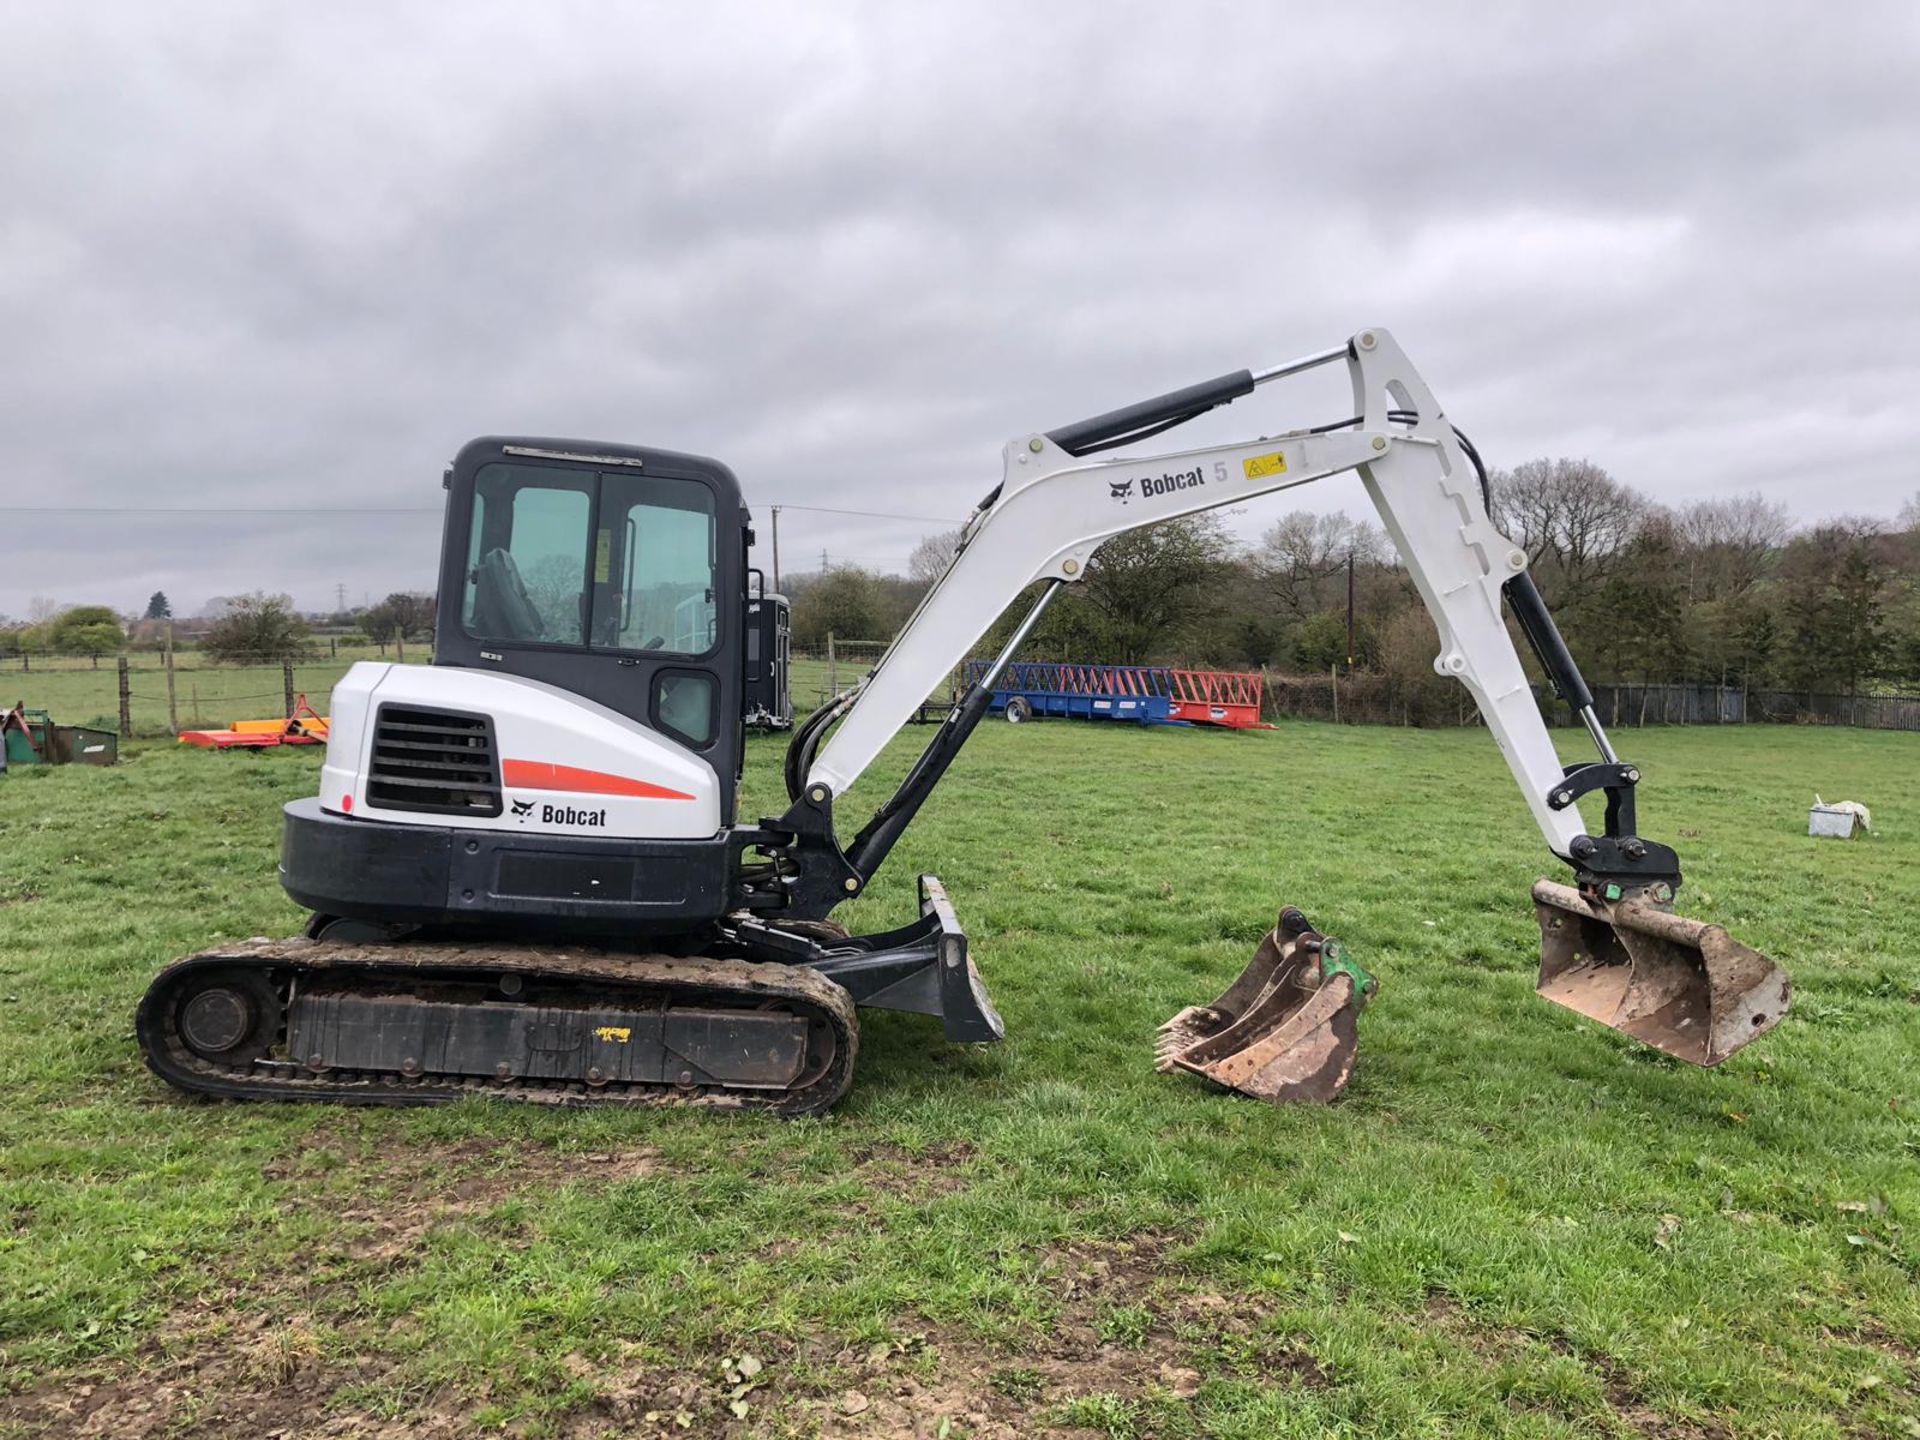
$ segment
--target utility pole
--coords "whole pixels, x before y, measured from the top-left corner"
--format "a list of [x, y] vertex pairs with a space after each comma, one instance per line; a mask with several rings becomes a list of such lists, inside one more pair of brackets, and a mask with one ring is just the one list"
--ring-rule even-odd
[[338, 582], [336, 586], [336, 614], [345, 613], [347, 608], [345, 599], [346, 588], [343, 582]]
[[781, 590], [778, 525], [780, 506], [772, 506], [771, 511], [771, 532], [773, 589], [777, 594]]
[[829, 559], [827, 550], [823, 548], [821, 554], [820, 572], [824, 576], [828, 569], [828, 561]]
[[1355, 666], [1355, 563], [1354, 552], [1350, 549], [1347, 561], [1347, 601], [1346, 634], [1347, 667], [1350, 674]]

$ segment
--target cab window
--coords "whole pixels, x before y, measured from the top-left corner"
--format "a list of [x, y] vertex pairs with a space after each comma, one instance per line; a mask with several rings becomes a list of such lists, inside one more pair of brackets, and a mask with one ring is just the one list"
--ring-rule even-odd
[[603, 475], [594, 563], [592, 645], [688, 656], [704, 655], [715, 646], [717, 527], [712, 490], [699, 482], [664, 477], [608, 474]]
[[584, 643], [587, 560], [594, 476], [547, 467], [493, 464], [483, 467], [477, 478], [466, 593], [461, 611], [469, 633], [478, 639], [576, 645]]
[[712, 490], [697, 481], [636, 474], [593, 473], [548, 466], [495, 463], [482, 467], [477, 477], [461, 618], [469, 634], [479, 640], [573, 646], [696, 657], [715, 649], [718, 519]]

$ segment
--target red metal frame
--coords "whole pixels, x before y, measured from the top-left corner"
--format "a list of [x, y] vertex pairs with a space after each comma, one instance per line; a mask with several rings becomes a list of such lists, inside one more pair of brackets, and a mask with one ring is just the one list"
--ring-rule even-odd
[[1169, 677], [1174, 719], [1229, 728], [1275, 728], [1261, 720], [1264, 685], [1263, 676], [1255, 672], [1227, 672], [1172, 669], [1163, 672]]
[[181, 731], [177, 741], [203, 748], [226, 749], [236, 748], [257, 749], [289, 745], [324, 744], [328, 737], [328, 722], [312, 708], [303, 692], [297, 695], [293, 712], [276, 731], [238, 731], [231, 729], [215, 731]]

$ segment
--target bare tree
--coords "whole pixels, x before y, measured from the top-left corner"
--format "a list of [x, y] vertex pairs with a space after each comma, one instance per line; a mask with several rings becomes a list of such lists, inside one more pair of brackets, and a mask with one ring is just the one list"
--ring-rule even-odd
[[1903, 505], [1899, 513], [1899, 526], [1902, 530], [1910, 532], [1920, 532], [1920, 491], [1916, 491]]
[[1491, 476], [1495, 521], [1528, 555], [1541, 582], [1557, 603], [1576, 604], [1590, 595], [1606, 580], [1613, 560], [1631, 538], [1648, 503], [1598, 465], [1583, 459], [1541, 458]]
[[392, 610], [397, 627], [397, 638], [401, 641], [431, 636], [437, 620], [437, 605], [435, 595], [412, 592], [395, 592], [387, 597], [384, 603]]
[[962, 529], [957, 528], [924, 537], [908, 557], [908, 578], [923, 585], [930, 586], [944, 574], [957, 552]]
[[1764, 577], [1774, 557], [1791, 534], [1792, 525], [1785, 506], [1752, 494], [1720, 500], [1699, 501], [1684, 508], [1678, 518], [1679, 536], [1690, 553], [1689, 598], [1708, 601], [1741, 597]]
[[397, 658], [404, 661], [406, 640], [431, 636], [437, 620], [436, 596], [410, 592], [393, 592], [377, 605], [362, 612], [359, 621], [361, 629], [380, 646], [383, 657], [389, 640], [396, 645]]
[[584, 587], [584, 564], [578, 557], [549, 553], [532, 562], [523, 572], [523, 582], [531, 602], [541, 621], [545, 638], [580, 640], [582, 627], [580, 600]]
[[1384, 534], [1370, 522], [1351, 520], [1343, 511], [1324, 514], [1294, 510], [1266, 531], [1252, 561], [1273, 595], [1294, 617], [1311, 614], [1331, 602], [1322, 592], [1333, 578], [1344, 571], [1350, 554], [1358, 564], [1371, 566], [1384, 563], [1390, 552]]

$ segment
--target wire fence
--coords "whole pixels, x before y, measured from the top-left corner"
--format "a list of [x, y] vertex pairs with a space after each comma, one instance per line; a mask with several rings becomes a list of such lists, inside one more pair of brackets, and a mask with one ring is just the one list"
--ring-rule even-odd
[[[0, 710], [19, 703], [50, 711], [59, 722], [113, 729], [128, 738], [164, 736], [186, 729], [223, 728], [239, 720], [285, 717], [302, 694], [324, 716], [334, 687], [356, 660], [384, 658], [373, 646], [335, 645], [331, 653], [239, 664], [216, 663], [198, 652], [141, 652], [103, 656], [0, 656]], [[1920, 732], [1920, 696], [1757, 690], [1710, 684], [1621, 684], [1593, 685], [1596, 714], [1610, 728], [1656, 725], [1809, 724]], [[1478, 724], [1478, 712], [1465, 688], [1433, 677], [1410, 683], [1383, 673], [1297, 675], [1264, 669], [1264, 717], [1433, 728]], [[891, 642], [830, 638], [828, 644], [791, 651], [790, 690], [796, 712], [811, 712], [870, 672]], [[1552, 725], [1575, 724], [1567, 708], [1542, 684], [1535, 689], [1543, 718]], [[925, 699], [938, 706], [955, 698], [964, 676], [958, 671], [943, 677]], [[425, 663], [427, 646], [413, 646], [405, 659]]]
[[[1608, 728], [1691, 725], [1733, 725], [1751, 723], [1814, 724], [1920, 732], [1920, 696], [1839, 694], [1761, 690], [1709, 684], [1649, 683], [1592, 685], [1597, 718]], [[1300, 676], [1265, 672], [1268, 717], [1427, 727], [1478, 724], [1478, 711], [1464, 687], [1427, 681], [1411, 684], [1381, 673]], [[1577, 724], [1566, 705], [1543, 683], [1533, 688], [1544, 719], [1550, 724]]]
[[874, 640], [843, 640], [830, 632], [825, 643], [818, 646], [793, 646], [789, 652], [790, 668], [789, 688], [795, 711], [808, 712], [818, 708], [830, 698], [856, 683], [876, 665], [891, 642]]
[[[99, 657], [0, 656], [0, 710], [18, 704], [49, 711], [58, 722], [113, 729], [126, 738], [167, 736], [184, 730], [225, 728], [236, 721], [285, 717], [302, 694], [316, 711], [326, 715], [333, 688], [356, 660], [380, 658], [375, 647], [339, 646], [300, 658], [217, 663], [197, 652], [139, 652]], [[408, 661], [427, 660], [426, 647], [411, 647]]]
[[[1920, 696], [1840, 694], [1749, 689], [1713, 683], [1594, 684], [1596, 716], [1609, 727], [1783, 723], [1920, 731]], [[1304, 675], [1261, 669], [1264, 691], [1263, 717], [1426, 728], [1479, 724], [1478, 709], [1463, 686], [1433, 676], [1410, 682], [1382, 672]], [[794, 649], [791, 687], [796, 710], [810, 711], [855, 682], [875, 664], [891, 642], [830, 638], [828, 645]], [[1579, 723], [1545, 683], [1533, 687], [1542, 716], [1550, 726]], [[940, 702], [957, 697], [965, 667], [947, 676], [927, 699]]]

